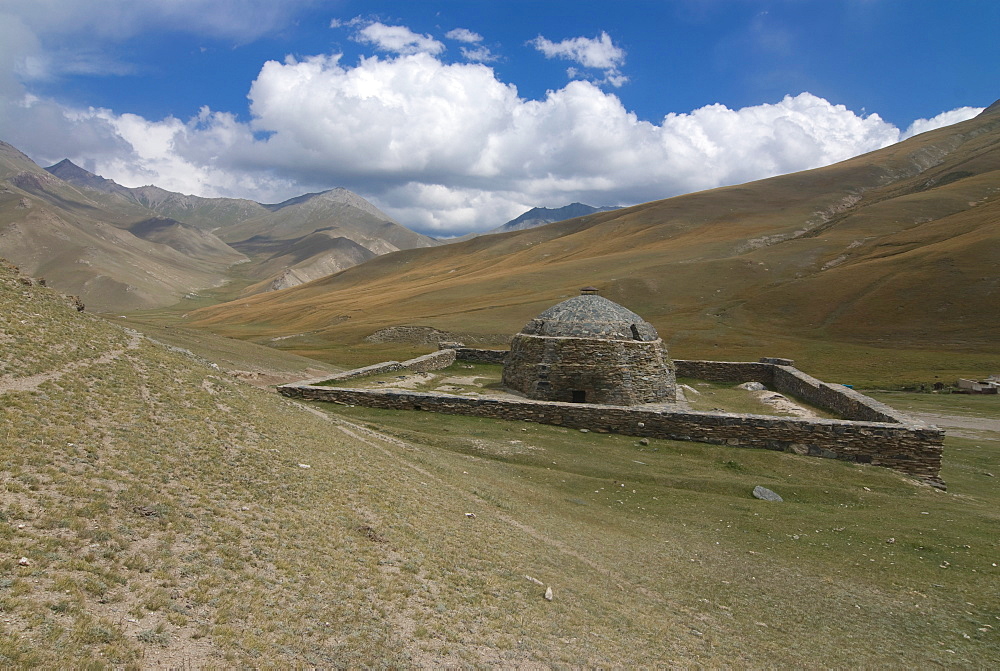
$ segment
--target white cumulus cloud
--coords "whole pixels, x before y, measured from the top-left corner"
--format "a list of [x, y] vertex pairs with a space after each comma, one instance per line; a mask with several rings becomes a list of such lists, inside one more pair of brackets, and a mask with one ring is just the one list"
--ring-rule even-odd
[[360, 42], [370, 44], [383, 51], [400, 54], [413, 54], [418, 53], [439, 54], [445, 50], [445, 45], [428, 35], [422, 35], [414, 32], [404, 26], [391, 26], [378, 22], [374, 22], [359, 30], [354, 38]]
[[[609, 35], [603, 31], [595, 38], [577, 37], [555, 42], [551, 41], [542, 36], [537, 37], [529, 43], [548, 58], [558, 58], [572, 61], [586, 68], [597, 69], [604, 71], [604, 79], [598, 83], [608, 83], [615, 87], [620, 87], [629, 80], [620, 70], [625, 61], [626, 54], [624, 50], [614, 44]], [[567, 71], [569, 78], [575, 78], [583, 74], [578, 68], [570, 67]]]
[[602, 32], [597, 38], [576, 37], [558, 42], [553, 42], [541, 36], [534, 39], [531, 43], [548, 58], [559, 58], [571, 60], [589, 68], [606, 69], [618, 67], [624, 63], [625, 51], [614, 45], [610, 37], [606, 32]]
[[470, 44], [477, 44], [483, 40], [483, 36], [465, 28], [457, 28], [447, 32], [445, 35], [446, 38]]
[[[875, 114], [864, 116], [806, 92], [769, 103], [736, 109], [718, 103], [653, 121], [640, 120], [619, 98], [591, 81], [574, 80], [538, 99], [525, 98], [484, 63], [446, 63], [440, 56], [442, 43], [401, 26], [356, 23], [373, 47], [390, 55], [372, 55], [348, 64], [339, 53], [265, 62], [249, 88], [249, 120], [240, 120], [241, 110], [202, 110], [191, 119], [147, 119], [123, 110], [73, 107], [32, 93], [30, 81], [15, 69], [27, 56], [52, 54], [51, 34], [21, 21], [0, 26], [0, 66], [0, 136], [45, 165], [67, 157], [90, 170], [132, 187], [152, 183], [167, 189], [206, 196], [225, 195], [274, 202], [309, 191], [345, 186], [368, 198], [407, 225], [427, 233], [446, 235], [492, 228], [535, 206], [557, 207], [575, 201], [598, 205], [627, 205], [824, 165], [892, 144], [901, 137], [969, 118], [977, 109], [963, 108], [914, 122], [904, 133]], [[615, 71], [625, 60], [621, 50], [598, 53], [612, 42], [603, 36], [588, 42], [557, 43], [554, 53], [567, 53], [580, 66]], [[179, 5], [206, 7], [193, 1]]]
[[967, 120], [976, 116], [983, 111], [984, 108], [976, 108], [967, 106], [940, 113], [930, 119], [918, 119], [911, 123], [910, 125], [902, 135], [901, 139], [905, 139], [916, 135]]

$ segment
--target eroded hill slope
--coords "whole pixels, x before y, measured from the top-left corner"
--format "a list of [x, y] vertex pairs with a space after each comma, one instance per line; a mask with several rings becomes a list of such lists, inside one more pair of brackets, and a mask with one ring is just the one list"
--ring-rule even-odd
[[538, 312], [590, 283], [651, 321], [671, 343], [687, 347], [689, 355], [709, 353], [716, 344], [734, 348], [748, 342], [773, 343], [784, 337], [908, 348], [951, 347], [974, 352], [995, 348], [995, 316], [1000, 310], [1000, 115], [995, 105], [978, 117], [833, 166], [587, 216], [530, 230], [479, 238], [442, 247], [387, 255], [303, 287], [196, 312], [197, 324], [230, 334], [309, 334], [302, 347], [321, 348], [323, 342], [359, 342], [375, 331], [397, 325], [424, 326], [459, 334], [505, 338]]

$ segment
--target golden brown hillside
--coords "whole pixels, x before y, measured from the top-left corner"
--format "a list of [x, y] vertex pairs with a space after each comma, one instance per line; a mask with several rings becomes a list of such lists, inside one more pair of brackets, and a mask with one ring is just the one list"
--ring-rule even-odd
[[319, 355], [336, 343], [357, 343], [382, 328], [401, 325], [429, 327], [483, 341], [500, 342], [538, 312], [588, 283], [643, 315], [685, 356], [779, 350], [802, 356], [830, 341], [894, 350], [923, 349], [988, 352], [995, 348], [995, 315], [1000, 312], [1000, 116], [995, 106], [978, 117], [830, 167], [663, 200], [504, 235], [483, 236], [459, 244], [390, 254], [305, 286], [204, 309], [193, 315], [196, 325], [245, 339], [293, 336], [280, 341], [283, 347]]

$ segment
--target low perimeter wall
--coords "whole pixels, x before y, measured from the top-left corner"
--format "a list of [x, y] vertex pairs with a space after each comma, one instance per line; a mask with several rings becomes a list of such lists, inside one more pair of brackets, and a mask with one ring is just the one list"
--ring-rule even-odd
[[[520, 420], [643, 437], [704, 442], [719, 445], [776, 450], [888, 467], [921, 479], [943, 489], [940, 473], [944, 431], [909, 417], [846, 387], [824, 383], [789, 366], [766, 363], [675, 361], [678, 376], [729, 382], [757, 381], [849, 418], [843, 420], [811, 419], [730, 413], [715, 413], [601, 405], [458, 396], [432, 392], [322, 387], [312, 384], [320, 379], [277, 387], [280, 393], [288, 397], [386, 409], [418, 410], [510, 420]], [[447, 359], [430, 356], [430, 364], [440, 368]], [[458, 360], [466, 360], [461, 349], [448, 349], [434, 353], [458, 352]], [[399, 365], [399, 371], [417, 359]], [[495, 350], [475, 350], [485, 352], [506, 353]]]

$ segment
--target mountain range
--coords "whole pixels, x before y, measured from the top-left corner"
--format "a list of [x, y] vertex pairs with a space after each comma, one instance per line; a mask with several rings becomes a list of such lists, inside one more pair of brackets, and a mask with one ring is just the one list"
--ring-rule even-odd
[[594, 213], [614, 210], [621, 208], [611, 206], [595, 207], [576, 202], [559, 208], [536, 207], [504, 224], [487, 232], [488, 234], [501, 233], [517, 230], [522, 230], [569, 219], [581, 217]]
[[31, 275], [42, 276], [63, 292], [79, 295], [94, 310], [126, 311], [166, 306], [210, 289], [231, 296], [288, 287], [344, 269], [384, 253], [440, 243], [403, 227], [361, 197], [344, 189], [306, 194], [272, 206], [244, 199], [199, 197], [171, 192], [154, 186], [127, 188], [64, 160], [44, 170], [11, 145], [0, 142], [0, 256], [10, 259]]

